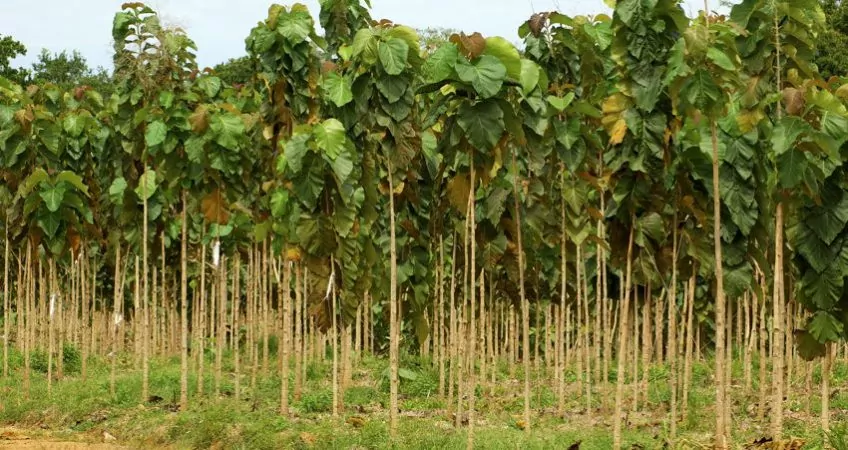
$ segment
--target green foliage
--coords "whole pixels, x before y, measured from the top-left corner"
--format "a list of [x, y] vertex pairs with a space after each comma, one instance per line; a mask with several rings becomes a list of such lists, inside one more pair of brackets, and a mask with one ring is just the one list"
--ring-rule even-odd
[[65, 89], [88, 85], [105, 96], [112, 92], [111, 78], [104, 68], [100, 67], [94, 69], [88, 66], [86, 59], [76, 50], [70, 53], [64, 51], [54, 54], [43, 48], [36, 62], [32, 63], [31, 76], [31, 82], [39, 84], [51, 83], [56, 84]]
[[247, 84], [253, 81], [254, 73], [254, 62], [249, 56], [243, 56], [238, 58], [230, 58], [225, 62], [218, 64], [213, 67], [214, 74], [218, 77], [225, 83], [230, 85], [241, 84], [239, 85]]
[[29, 79], [29, 72], [23, 68], [13, 68], [11, 65], [11, 60], [19, 56], [26, 55], [27, 51], [26, 47], [20, 42], [16, 40], [11, 36], [6, 36], [0, 35], [0, 76], [8, 79], [15, 83], [23, 84]]

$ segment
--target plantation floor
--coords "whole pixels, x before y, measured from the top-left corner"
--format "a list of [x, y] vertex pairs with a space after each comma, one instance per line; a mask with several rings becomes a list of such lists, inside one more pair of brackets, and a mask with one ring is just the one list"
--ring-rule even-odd
[[[179, 359], [157, 360], [151, 365], [150, 392], [154, 401], [140, 404], [141, 375], [130, 363], [119, 371], [115, 398], [110, 398], [108, 365], [92, 361], [87, 382], [74, 373], [54, 383], [52, 394], [48, 396], [45, 375], [34, 374], [30, 400], [23, 399], [19, 372], [11, 379], [0, 381], [0, 448], [97, 449], [109, 450], [121, 448], [308, 449], [465, 449], [468, 427], [455, 428], [443, 401], [435, 396], [439, 380], [426, 363], [408, 357], [402, 364], [418, 376], [413, 380], [404, 380], [401, 387], [401, 420], [397, 437], [392, 441], [388, 431], [388, 384], [385, 378], [386, 360], [367, 358], [354, 370], [352, 384], [345, 393], [345, 410], [337, 419], [331, 416], [330, 364], [310, 364], [302, 398], [292, 401], [292, 418], [285, 419], [276, 414], [280, 383], [276, 375], [258, 376], [255, 393], [250, 390], [250, 374], [242, 375], [242, 401], [234, 400], [231, 367], [224, 367], [227, 372], [220, 399], [211, 399], [213, 373], [206, 373], [204, 398], [192, 395], [188, 411], [174, 412], [179, 389]], [[519, 427], [523, 405], [521, 373], [511, 380], [504, 369], [495, 385], [483, 385], [478, 392], [478, 411], [474, 431], [476, 449], [564, 449], [581, 440], [581, 450], [607, 450], [612, 448], [611, 414], [601, 414], [602, 391], [594, 391], [592, 418], [585, 413], [585, 399], [578, 395], [575, 382], [569, 384], [566, 420], [556, 417], [557, 395], [540, 375], [533, 391], [533, 428], [528, 434]], [[654, 369], [649, 397], [638, 413], [629, 413], [624, 439], [626, 449], [709, 448], [714, 420], [709, 365], [697, 363], [690, 397], [691, 415], [679, 425], [679, 438], [675, 447], [667, 446], [667, 371], [663, 366]], [[818, 414], [818, 392], [813, 392], [810, 416], [804, 414], [803, 377], [790, 391], [785, 434], [806, 440], [805, 449], [823, 449]], [[765, 434], [762, 426], [755, 421], [756, 385], [752, 395], [744, 395], [740, 386], [734, 384], [733, 448], [740, 448]], [[848, 366], [838, 365], [834, 371], [832, 421], [838, 429], [848, 418]], [[104, 443], [104, 431], [117, 438], [114, 442]], [[190, 377], [191, 394], [196, 393], [196, 378]]]

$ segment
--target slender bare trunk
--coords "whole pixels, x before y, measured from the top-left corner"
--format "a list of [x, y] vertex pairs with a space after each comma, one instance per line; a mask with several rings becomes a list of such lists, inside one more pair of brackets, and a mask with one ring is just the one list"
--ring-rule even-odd
[[[614, 444], [614, 448], [620, 449], [622, 444], [622, 409], [624, 392], [625, 372], [625, 365], [627, 353], [627, 343], [628, 331], [627, 320], [629, 312], [629, 305], [632, 286], [632, 255], [635, 224], [631, 223], [630, 227], [627, 252], [627, 257], [625, 279], [625, 288], [624, 301], [620, 309], [619, 340], [619, 345], [617, 357], [617, 368], [616, 377], [617, 381], [616, 392], [613, 436]], [[635, 218], [631, 216], [631, 222], [635, 221]]]
[[721, 198], [719, 178], [719, 165], [718, 134], [715, 120], [711, 118], [712, 164], [713, 186], [713, 229], [715, 261], [716, 293], [716, 305], [715, 309], [716, 325], [716, 366], [715, 370], [716, 382], [716, 448], [727, 449], [727, 426], [725, 422], [726, 417], [723, 413], [726, 409], [726, 375], [724, 366], [726, 362], [726, 340], [725, 336], [726, 302], [724, 290], [721, 231]]
[[822, 366], [821, 375], [822, 379], [821, 384], [821, 423], [822, 431], [826, 433], [830, 433], [830, 398], [831, 394], [830, 387], [831, 370], [832, 366], [834, 345], [831, 343], [827, 343], [826, 348], [825, 355], [822, 362]]
[[399, 387], [398, 378], [399, 350], [399, 308], [397, 294], [398, 284], [395, 219], [394, 184], [391, 158], [386, 158], [388, 167], [390, 232], [390, 353], [390, 433], [393, 438], [397, 435], [398, 419], [398, 391]]
[[684, 362], [684, 375], [682, 391], [682, 420], [686, 422], [689, 412], [688, 397], [692, 376], [694, 324], [694, 314], [693, 313], [696, 275], [696, 270], [693, 270], [688, 282], [686, 298], [686, 338]]
[[[520, 209], [520, 201], [518, 185], [522, 179], [519, 176], [517, 162], [517, 146], [513, 152], [512, 158], [513, 172], [513, 189], [516, 227], [517, 233], [517, 243], [519, 278], [519, 292], [522, 309], [522, 329], [523, 333], [522, 352], [524, 371], [524, 414], [523, 416], [525, 424], [524, 431], [529, 434], [531, 428], [530, 423], [530, 390], [531, 378], [529, 352], [530, 345], [529, 338], [530, 329], [529, 320], [529, 301], [526, 296], [525, 287], [525, 280], [522, 231], [522, 225]], [[473, 257], [473, 239], [472, 242], [472, 264], [474, 264]], [[473, 203], [472, 205], [472, 219], [474, 214]], [[473, 167], [472, 169], [472, 180], [473, 178]]]
[[669, 365], [670, 384], [671, 388], [670, 409], [670, 435], [673, 447], [677, 436], [677, 401], [678, 385], [677, 362], [678, 355], [677, 348], [677, 287], [678, 265], [678, 218], [677, 211], [675, 208], [672, 237], [672, 277], [669, 289], [668, 302], [668, 349], [667, 354]]
[[[10, 245], [8, 229], [8, 225], [4, 227], [4, 273], [3, 294], [4, 316], [3, 341], [3, 377], [8, 379], [9, 373], [9, 356], [10, 324], [11, 316], [10, 311], [11, 307], [9, 283]], [[17, 320], [20, 323], [20, 314]], [[19, 298], [17, 303], [20, 303]], [[20, 334], [17, 335], [20, 339]]]
[[180, 293], [181, 309], [180, 324], [181, 364], [180, 387], [180, 411], [186, 411], [188, 407], [188, 303], [187, 259], [188, 261], [187, 248], [188, 235], [187, 232], [187, 203], [186, 192], [183, 190], [182, 195], [181, 233], [180, 268], [181, 272], [180, 279]]
[[290, 360], [289, 354], [291, 346], [291, 300], [290, 296], [291, 288], [291, 262], [283, 260], [283, 277], [278, 289], [279, 294], [278, 298], [282, 303], [281, 307], [283, 319], [282, 322], [282, 337], [279, 348], [280, 358], [281, 361], [280, 366], [281, 389], [280, 396], [280, 415], [285, 416], [289, 416], [289, 382]]
[[784, 370], [784, 352], [783, 319], [782, 312], [784, 300], [783, 277], [783, 204], [778, 202], [776, 214], [775, 237], [775, 257], [774, 284], [772, 300], [773, 304], [773, 336], [772, 345], [774, 349], [772, 371], [772, 378], [773, 392], [771, 418], [771, 432], [776, 440], [781, 438], [783, 429], [783, 408], [784, 388], [783, 384]]
[[305, 352], [302, 351], [303, 341], [303, 301], [302, 292], [300, 288], [302, 281], [302, 271], [301, 266], [298, 262], [295, 267], [295, 341], [294, 346], [295, 350], [295, 368], [294, 389], [293, 396], [296, 401], [300, 400], [302, 393], [302, 387], [303, 379], [301, 371], [304, 365], [304, 360]]

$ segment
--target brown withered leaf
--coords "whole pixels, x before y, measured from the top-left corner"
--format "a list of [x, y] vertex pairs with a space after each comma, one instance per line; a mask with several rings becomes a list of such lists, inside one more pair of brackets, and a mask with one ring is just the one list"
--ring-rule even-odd
[[790, 115], [798, 115], [803, 111], [805, 104], [804, 92], [798, 89], [791, 87], [783, 89], [783, 97], [786, 107], [786, 112]]
[[204, 105], [199, 105], [195, 110], [189, 117], [189, 123], [191, 124], [193, 132], [198, 133], [202, 133], [207, 129], [208, 125], [208, 108]]
[[537, 13], [532, 15], [528, 22], [530, 30], [534, 37], [539, 37], [543, 28], [546, 24], [549, 13], [546, 12], [542, 13]]
[[447, 190], [448, 199], [453, 207], [457, 209], [461, 213], [466, 213], [470, 191], [470, 180], [467, 173], [461, 173], [463, 174], [458, 174], [448, 181]]
[[221, 225], [226, 224], [229, 219], [229, 213], [227, 210], [226, 202], [220, 189], [216, 189], [201, 199], [201, 209], [204, 216], [207, 221]]
[[481, 55], [486, 46], [486, 42], [482, 35], [478, 32], [468, 35], [463, 32], [451, 35], [450, 42], [456, 44], [462, 54], [466, 56], [469, 59], [474, 59]]

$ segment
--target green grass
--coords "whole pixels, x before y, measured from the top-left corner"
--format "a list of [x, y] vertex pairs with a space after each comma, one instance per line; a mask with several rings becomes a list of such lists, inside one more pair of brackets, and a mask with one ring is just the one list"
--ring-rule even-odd
[[[190, 406], [187, 411], [173, 412], [179, 393], [179, 357], [151, 361], [150, 395], [163, 398], [157, 404], [140, 404], [141, 373], [123, 356], [114, 398], [109, 395], [109, 366], [105, 360], [91, 358], [86, 382], [66, 360], [66, 378], [53, 383], [52, 393], [47, 392], [46, 374], [34, 370], [29, 401], [23, 399], [21, 380], [22, 357], [15, 353], [12, 358], [13, 378], [0, 380], [0, 424], [30, 430], [43, 430], [50, 435], [75, 440], [94, 440], [105, 430], [118, 438], [119, 442], [139, 447], [265, 449], [283, 448], [370, 449], [460, 449], [466, 446], [468, 427], [454, 428], [445, 399], [438, 396], [438, 374], [427, 362], [407, 355], [402, 359], [401, 416], [398, 435], [393, 439], [389, 437], [387, 404], [389, 399], [385, 360], [366, 356], [354, 369], [353, 385], [343, 393], [345, 409], [337, 419], [332, 417], [331, 365], [310, 363], [302, 397], [291, 401], [292, 416], [284, 419], [277, 414], [281, 380], [276, 375], [258, 376], [255, 392], [250, 389], [250, 376], [243, 374], [241, 400], [235, 401], [233, 373], [225, 373], [221, 399], [210, 396], [215, 378], [209, 369], [204, 378], [206, 397], [197, 398], [195, 374], [190, 374]], [[565, 419], [556, 416], [558, 397], [551, 379], [538, 374], [532, 388], [533, 420], [530, 434], [517, 427], [523, 408], [523, 381], [509, 379], [506, 365], [497, 375], [498, 383], [482, 385], [477, 390], [477, 420], [474, 431], [476, 449], [559, 449], [579, 440], [582, 450], [612, 449], [611, 415], [597, 412], [604, 396], [596, 389], [593, 394], [594, 415], [591, 419], [585, 414], [585, 399], [577, 394], [574, 380], [569, 386]], [[625, 448], [662, 448], [669, 436], [666, 413], [670, 399], [668, 367], [658, 366], [651, 369], [648, 400], [640, 399], [645, 411], [630, 415], [624, 438]], [[704, 362], [694, 365], [689, 419], [679, 425], [679, 449], [708, 445], [714, 420], [712, 410], [711, 367]], [[756, 384], [752, 394], [745, 396], [737, 386], [730, 391], [735, 404], [733, 437], [738, 447], [763, 435], [763, 427], [745, 412], [756, 399]], [[811, 417], [801, 421], [794, 415], [786, 419], [786, 434], [807, 439], [809, 449], [822, 448], [825, 438], [817, 428], [820, 401], [813, 395]], [[848, 395], [838, 393], [832, 401], [834, 430], [830, 437], [834, 449], [846, 448], [848, 431], [836, 418], [848, 405]], [[847, 383], [848, 369], [842, 363], [834, 369], [834, 389]], [[793, 411], [803, 402], [799, 389], [793, 389], [788, 403]], [[741, 380], [742, 364], [733, 364], [734, 380]], [[64, 352], [74, 358], [75, 348]], [[357, 415], [357, 427], [349, 417]], [[209, 359], [207, 369], [212, 368], [213, 359]]]

